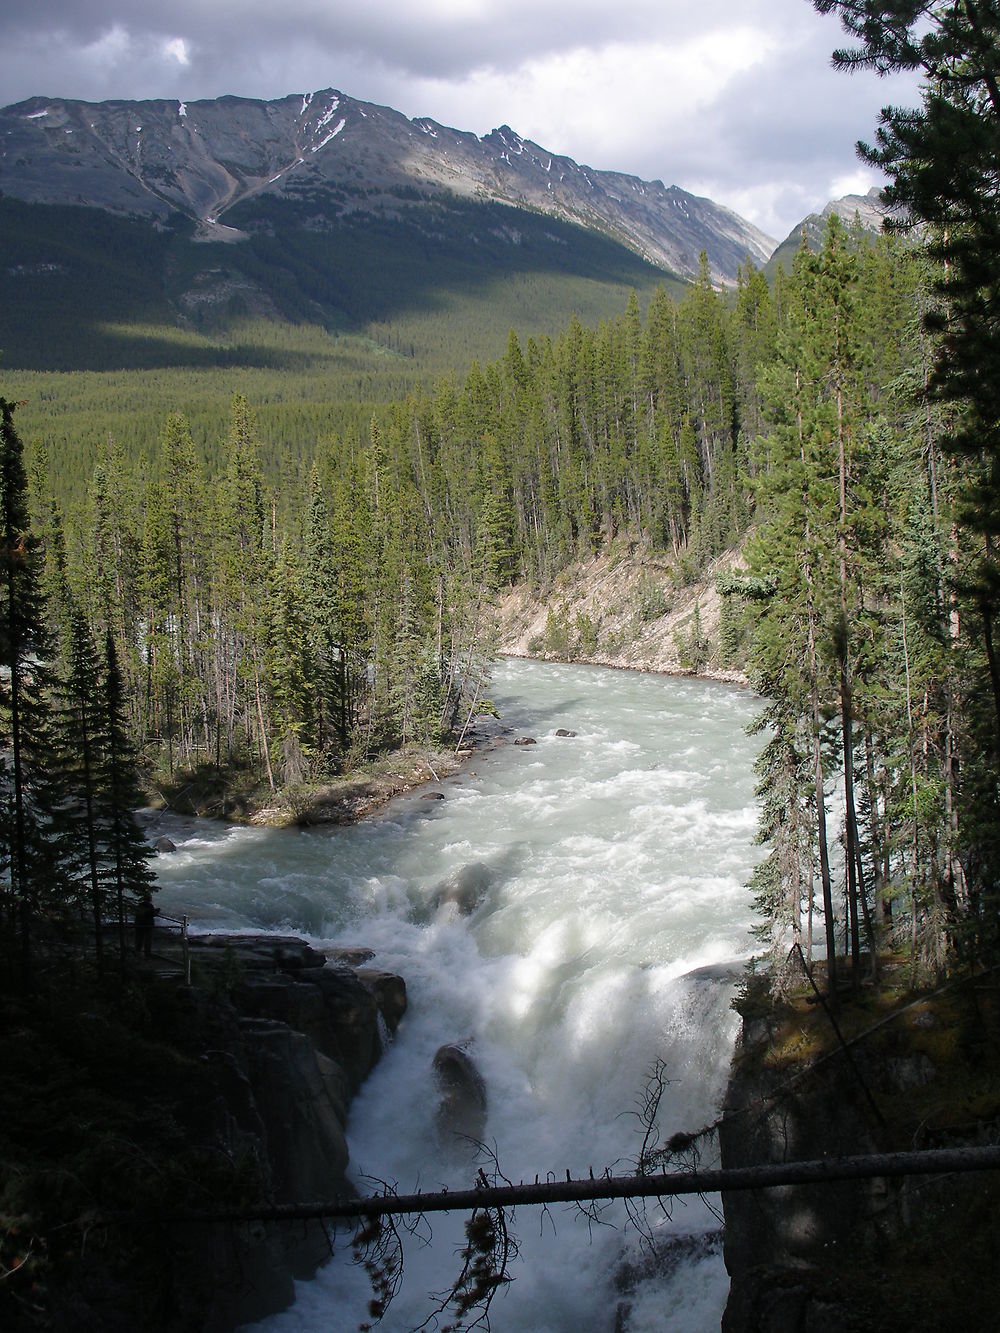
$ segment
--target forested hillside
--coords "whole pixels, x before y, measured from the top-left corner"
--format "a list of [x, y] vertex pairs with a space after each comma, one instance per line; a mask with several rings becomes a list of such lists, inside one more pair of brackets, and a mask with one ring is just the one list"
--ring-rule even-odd
[[[208, 793], [199, 806], [225, 813], [234, 793], [283, 791], [291, 814], [307, 818], [313, 788], [376, 756], [459, 743], [488, 700], [499, 596], [528, 587], [552, 609], [532, 651], [562, 657], [609, 656], [630, 622], [566, 612], [559, 588], [580, 560], [635, 561], [650, 571], [635, 587], [632, 623], [648, 623], [725, 556], [714, 635], [693, 615], [680, 650], [691, 671], [712, 663], [741, 671], [761, 695], [760, 840], [768, 851], [752, 876], [771, 989], [795, 986], [784, 963], [804, 963], [827, 1016], [883, 970], [910, 991], [956, 974], [979, 983], [1000, 957], [1000, 446], [1000, 223], [994, 190], [1000, 142], [996, 6], [815, 2], [839, 13], [861, 46], [838, 56], [842, 64], [923, 70], [930, 80], [920, 112], [886, 111], [869, 158], [890, 172], [889, 202], [920, 229], [875, 237], [830, 215], [821, 238], [768, 279], [748, 261], [732, 293], [715, 289], [706, 258], [689, 288], [671, 291], [612, 264], [598, 298], [623, 284], [615, 317], [571, 313], [586, 284], [492, 270], [408, 294], [407, 315], [346, 334], [247, 308], [199, 331], [165, 322], [160, 268], [121, 223], [121, 268], [86, 257], [66, 290], [121, 305], [121, 327], [98, 321], [94, 342], [120, 336], [135, 355], [122, 374], [0, 370], [0, 787], [0, 962], [5, 994], [25, 1031], [41, 959], [60, 977], [128, 980], [125, 923], [149, 880], [148, 848], [132, 816], [141, 788]], [[4, 1213], [17, 1217], [0, 1251], [3, 1280], [41, 1270], [48, 1232], [85, 1239], [87, 1222], [61, 1215], [49, 1143], [35, 1143], [40, 1167], [25, 1176], [16, 1147], [4, 1158]], [[87, 362], [59, 326], [44, 247], [8, 268], [0, 303], [6, 337], [16, 336], [20, 298], [34, 292], [65, 365]], [[368, 358], [418, 359], [406, 343], [426, 313], [425, 348], [447, 338], [448, 354], [376, 392]], [[548, 329], [507, 318], [521, 296], [559, 290], [571, 304]], [[990, 1063], [958, 1130], [975, 1137], [1000, 1114]], [[47, 1090], [27, 1052], [18, 1087]], [[485, 298], [493, 311], [473, 327], [457, 316]], [[470, 344], [461, 374], [445, 369], [459, 339]], [[94, 1198], [120, 1187], [102, 1161]], [[268, 259], [294, 276], [295, 245]], [[974, 1014], [967, 1020], [980, 1052], [989, 1030]], [[164, 254], [194, 254], [164, 232]], [[751, 980], [744, 1006], [767, 1003]], [[364, 282], [364, 250], [359, 239], [354, 276]]]
[[85, 491], [62, 513], [50, 497], [66, 493], [65, 460], [41, 442], [28, 447], [37, 531], [44, 536], [52, 591], [66, 585], [100, 635], [110, 627], [129, 680], [136, 738], [188, 763], [255, 758], [276, 782], [320, 775], [350, 751], [435, 736], [458, 720], [473, 665], [487, 650], [491, 592], [520, 579], [546, 585], [570, 560], [618, 541], [663, 549], [691, 574], [742, 530], [749, 512], [749, 424], [758, 410], [750, 362], [759, 355], [756, 339], [774, 336], [771, 300], [761, 276], [749, 270], [733, 310], [712, 287], [706, 270], [680, 307], [660, 288], [644, 321], [634, 292], [622, 316], [593, 330], [574, 318], [557, 339], [509, 337], [504, 357], [374, 412], [360, 431], [317, 416], [295, 454], [268, 437], [245, 395], [234, 395], [226, 436], [214, 443], [217, 467], [205, 467], [183, 414], [171, 413], [141, 451], [106, 442]]
[[[79, 616], [96, 644], [108, 639], [123, 674], [129, 733], [151, 766], [168, 780], [178, 769], [256, 772], [271, 788], [322, 779], [363, 756], [460, 731], [487, 692], [497, 590], [521, 582], [544, 591], [576, 559], [633, 551], [656, 554], [670, 577], [649, 579], [637, 617], [656, 618], [676, 586], [690, 582], [749, 532], [746, 574], [727, 578], [716, 642], [693, 623], [685, 660], [744, 668], [770, 701], [762, 775], [771, 855], [756, 876], [763, 908], [798, 939], [812, 910], [814, 876], [832, 928], [836, 913], [819, 794], [840, 773], [848, 811], [852, 944], [905, 911], [913, 940], [943, 966], [957, 911], [983, 911], [979, 864], [963, 862], [962, 812], [982, 831], [991, 818], [988, 678], [974, 519], [975, 464], [947, 447], [953, 412], [930, 394], [935, 346], [922, 318], [937, 301], [932, 262], [914, 245], [846, 228], [833, 216], [818, 255], [805, 249], [772, 286], [748, 264], [731, 298], [714, 290], [706, 267], [680, 302], [658, 289], [644, 316], [634, 292], [619, 317], [590, 328], [574, 317], [556, 338], [509, 336], [504, 356], [369, 412], [363, 428], [314, 407], [292, 452], [241, 392], [231, 396], [228, 428], [204, 455], [181, 411], [165, 412], [154, 439], [105, 440], [86, 485], [66, 473], [69, 461], [42, 437], [28, 442], [33, 532], [44, 554], [43, 581], [54, 631]], [[556, 614], [536, 650], [588, 657], [604, 646], [599, 616], [562, 623]]]
[[[59, 705], [90, 644], [106, 645], [106, 672], [122, 676], [121, 720], [150, 773], [169, 781], [180, 770], [244, 775], [274, 788], [318, 781], [371, 754], [461, 733], [487, 694], [498, 590], [522, 583], [545, 593], [575, 560], [641, 552], [669, 571], [640, 588], [634, 616], [655, 620], [675, 587], [692, 582], [721, 554], [745, 542], [744, 567], [719, 580], [722, 608], [714, 643], [694, 616], [683, 650], [687, 664], [741, 667], [767, 700], [761, 786], [768, 856], [754, 876], [769, 939], [810, 945], [813, 905], [822, 904], [832, 989], [837, 955], [847, 949], [857, 981], [862, 950], [905, 930], [914, 961], [940, 971], [956, 951], [991, 949], [996, 932], [998, 718], [995, 410], [990, 379], [972, 368], [997, 356], [981, 313], [993, 295], [977, 257], [989, 251], [993, 215], [971, 211], [957, 232], [879, 239], [830, 215], [819, 251], [804, 246], [771, 285], [748, 261], [731, 295], [713, 288], [707, 261], [680, 301], [658, 287], [644, 312], [634, 290], [618, 317], [590, 327], [574, 315], [555, 337], [507, 335], [505, 354], [386, 404], [301, 402], [294, 377], [271, 382], [292, 400], [281, 425], [235, 376], [226, 429], [199, 445], [181, 404], [165, 402], [154, 432], [141, 400], [116, 403], [136, 419], [126, 441], [108, 429], [86, 478], [57, 431], [29, 438], [25, 492], [13, 396], [5, 397], [6, 539], [11, 571], [31, 555], [31, 616], [49, 637], [19, 639], [7, 666], [14, 710], [19, 676], [38, 710]], [[559, 615], [558, 602], [535, 650], [591, 658], [609, 649], [600, 617]], [[909, 122], [873, 156], [901, 158], [894, 202], [933, 224], [926, 179], [908, 165]], [[826, 824], [833, 785], [846, 812], [843, 839]], [[844, 911], [838, 907], [833, 841], [843, 841]], [[965, 178], [950, 186], [960, 215]], [[12, 886], [9, 921], [24, 907]]]
[[634, 289], [645, 305], [660, 284], [679, 296], [682, 285], [613, 241], [570, 224], [497, 205], [441, 204], [375, 222], [367, 215], [338, 223], [333, 233], [311, 230], [307, 209], [278, 200], [267, 207], [263, 232], [236, 244], [197, 242], [184, 219], [164, 231], [96, 209], [32, 205], [0, 197], [4, 263], [0, 268], [0, 358], [7, 396], [23, 403], [18, 425], [26, 440], [41, 433], [58, 465], [53, 479], [63, 502], [83, 493], [100, 447], [111, 435], [129, 457], [149, 456], [164, 419], [172, 411], [184, 412], [201, 465], [217, 471], [232, 395], [239, 391], [253, 404], [261, 427], [266, 474], [275, 481], [285, 460], [307, 455], [320, 433], [367, 428], [373, 409], [470, 363], [502, 356], [511, 327], [522, 336], [556, 336], [574, 312], [588, 326], [622, 309]]

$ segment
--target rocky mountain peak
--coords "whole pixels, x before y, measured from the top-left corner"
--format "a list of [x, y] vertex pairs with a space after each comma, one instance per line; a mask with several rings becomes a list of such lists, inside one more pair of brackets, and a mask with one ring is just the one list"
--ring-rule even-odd
[[526, 140], [505, 123], [483, 137], [449, 128], [425, 117], [410, 120], [390, 108], [359, 101], [330, 88], [266, 101], [234, 96], [187, 102], [176, 100], [85, 102], [37, 97], [0, 110], [0, 192], [31, 202], [84, 205], [164, 221], [175, 212], [194, 218], [208, 235], [222, 239], [227, 211], [257, 196], [275, 195], [308, 200], [329, 223], [350, 210], [388, 211], [445, 194], [543, 212], [614, 238], [650, 261], [682, 276], [693, 276], [704, 248], [716, 281], [730, 283], [747, 256], [761, 264], [774, 248], [772, 240], [729, 210], [664, 183], [587, 167]]

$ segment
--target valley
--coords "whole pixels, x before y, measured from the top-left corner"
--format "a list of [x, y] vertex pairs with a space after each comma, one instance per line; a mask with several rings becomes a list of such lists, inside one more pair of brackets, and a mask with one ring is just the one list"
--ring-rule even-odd
[[[831, 1110], [860, 1098], [836, 1123], [864, 1152], [924, 1130], [962, 1146], [997, 1137], [996, 1016], [988, 995], [1000, 955], [1000, 616], [997, 283], [995, 202], [983, 186], [997, 163], [996, 20], [988, 6], [922, 9], [931, 36], [866, 4], [857, 60], [880, 69], [933, 68], [936, 89], [913, 114], [887, 109], [867, 158], [891, 178], [881, 200], [852, 194], [809, 215], [779, 247], [727, 210], [667, 185], [558, 158], [504, 125], [481, 138], [328, 90], [279, 98], [86, 102], [39, 96], [0, 110], [0, 789], [0, 1003], [11, 1020], [1, 1168], [0, 1296], [27, 1330], [59, 1311], [82, 1273], [85, 1317], [118, 1292], [151, 1330], [173, 1333], [185, 1247], [172, 1248], [157, 1298], [149, 1235], [135, 1232], [136, 1281], [82, 1260], [93, 1216], [117, 1228], [155, 1130], [165, 1151], [136, 1216], [174, 1225], [179, 1192], [258, 1221], [274, 1167], [243, 1152], [260, 1134], [241, 1041], [214, 1085], [185, 1041], [184, 1006], [209, 1044], [215, 1024], [238, 1029], [239, 958], [169, 997], [170, 1032], [151, 1030], [151, 979], [129, 950], [131, 922], [154, 882], [173, 913], [212, 929], [303, 932], [299, 967], [318, 943], [378, 953], [415, 992], [411, 1028], [358, 1095], [352, 1138], [381, 1189], [422, 1170], [435, 1094], [422, 1083], [443, 1046], [482, 1056], [477, 1114], [518, 1169], [562, 1174], [554, 1149], [574, 1145], [592, 1172], [630, 1155], [619, 1135], [623, 1087], [638, 1101], [637, 1173], [709, 1144], [750, 1102], [717, 1113], [736, 1024], [727, 989], [739, 962], [743, 1048], [729, 1084], [769, 1103], [721, 1149], [751, 1164], [841, 1147]], [[826, 1206], [772, 1209], [774, 1283], [756, 1281], [753, 1216], [727, 1204], [733, 1333], [811, 1321], [892, 1328], [873, 1264], [853, 1293], [820, 1249], [825, 1235], [873, 1262], [886, 1243], [904, 1271], [928, 1252], [911, 1241], [911, 1192], [870, 1187], [850, 1196], [850, 1226]], [[698, 1332], [717, 1326], [727, 1280], [716, 1231], [702, 1214], [689, 1234], [654, 1225], [654, 1263], [607, 1242], [592, 1276], [621, 1333], [685, 1310]], [[390, 1233], [374, 1226], [353, 1242], [368, 1270], [333, 1263], [275, 1328], [349, 1307], [382, 1317], [400, 1271]], [[510, 1278], [505, 1211], [486, 1207], [445, 1248], [462, 1253], [459, 1323]], [[524, 1329], [548, 1306], [578, 1325], [594, 1296], [546, 1290], [563, 1237], [539, 1239], [509, 1306]], [[978, 1304], [933, 1278], [898, 1307], [959, 1328]], [[294, 1025], [255, 1009], [258, 1033], [302, 1049], [330, 974], [320, 963]], [[348, 1114], [342, 1081], [318, 1062], [336, 1142]], [[151, 1123], [134, 1070], [153, 1067], [169, 1095]], [[977, 1256], [997, 1247], [988, 1207], [976, 1212]], [[287, 975], [253, 1002], [283, 1004], [299, 983]], [[130, 1170], [117, 1170], [106, 1126], [120, 1125]], [[639, 1073], [661, 1045], [680, 1073], [654, 1062], [643, 1096]], [[147, 830], [157, 818], [173, 830], [155, 858]], [[969, 1193], [932, 1191], [940, 1217]], [[400, 1128], [398, 1086], [421, 1112]], [[423, 1289], [398, 1318], [415, 1328]], [[219, 1094], [199, 1121], [200, 1087]]]

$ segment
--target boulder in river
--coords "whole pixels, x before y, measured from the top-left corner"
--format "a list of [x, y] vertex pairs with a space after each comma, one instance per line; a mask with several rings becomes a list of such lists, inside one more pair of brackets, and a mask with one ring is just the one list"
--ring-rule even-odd
[[461, 915], [470, 915], [486, 895], [493, 875], [488, 866], [483, 861], [473, 861], [459, 868], [437, 886], [432, 900], [434, 907], [438, 908], [448, 903], [453, 903]]
[[162, 854], [174, 853], [177, 849], [175, 844], [168, 836], [164, 835], [156, 841], [156, 851]]
[[746, 964], [744, 960], [734, 959], [701, 966], [683, 974], [681, 980], [686, 981], [715, 983], [735, 983], [744, 975]]
[[532, 746], [537, 743], [534, 737], [525, 736], [516, 738], [513, 743], [516, 746]]
[[558, 728], [555, 733], [556, 737], [569, 738], [573, 738], [577, 736], [577, 732], [573, 730], [569, 730], [564, 728]]
[[376, 956], [373, 949], [362, 947], [339, 947], [331, 949], [324, 950], [325, 956], [329, 961], [343, 964], [356, 969], [363, 966], [372, 960]]
[[456, 1139], [478, 1143], [482, 1141], [487, 1113], [487, 1094], [483, 1078], [467, 1050], [460, 1045], [446, 1044], [439, 1048], [433, 1059], [433, 1068], [440, 1095], [436, 1118], [438, 1135], [443, 1145], [454, 1146]]
[[384, 1020], [388, 1034], [394, 1035], [407, 1008], [407, 995], [405, 982], [399, 975], [381, 970], [364, 967], [355, 967], [355, 974], [362, 983], [374, 996], [378, 1010]]

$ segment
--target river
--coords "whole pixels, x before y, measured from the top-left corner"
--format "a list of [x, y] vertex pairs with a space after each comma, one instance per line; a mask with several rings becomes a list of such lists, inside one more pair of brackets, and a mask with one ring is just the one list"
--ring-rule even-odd
[[[415, 792], [355, 827], [321, 830], [249, 830], [174, 819], [164, 823], [179, 851], [158, 861], [161, 907], [206, 929], [292, 931], [319, 942], [373, 948], [376, 965], [406, 978], [410, 1006], [395, 1041], [353, 1104], [347, 1131], [355, 1181], [367, 1193], [366, 1179], [395, 1182], [400, 1192], [470, 1186], [476, 1168], [435, 1139], [432, 1056], [443, 1043], [466, 1043], [486, 1083], [489, 1112], [484, 1136], [505, 1176], [512, 1181], [633, 1169], [642, 1139], [638, 1110], [657, 1060], [667, 1080], [656, 1121], [661, 1140], [711, 1123], [721, 1098], [737, 1023], [718, 965], [737, 964], [752, 953], [750, 895], [744, 888], [756, 855], [752, 763], [757, 744], [744, 731], [759, 702], [747, 691], [702, 681], [506, 659], [496, 666], [491, 692], [507, 726], [538, 743], [479, 752], [456, 778], [443, 782], [444, 801]], [[703, 1333], [718, 1329], [728, 1288], [712, 1201], [675, 1202], [670, 1218], [651, 1206], [645, 1220], [662, 1262], [650, 1266], [648, 1246], [617, 1204], [594, 1226], [572, 1208], [518, 1209], [513, 1224], [521, 1252], [491, 1310], [493, 1333], [612, 1333], [617, 1324], [628, 1333]], [[417, 1329], [458, 1273], [461, 1218], [435, 1217], [431, 1245], [406, 1236], [403, 1286], [380, 1327], [388, 1333]], [[314, 1280], [299, 1284], [293, 1308], [265, 1323], [272, 1332], [355, 1329], [364, 1319], [370, 1290], [346, 1248]], [[434, 903], [435, 889], [451, 874], [474, 862], [486, 894], [470, 917]]]

